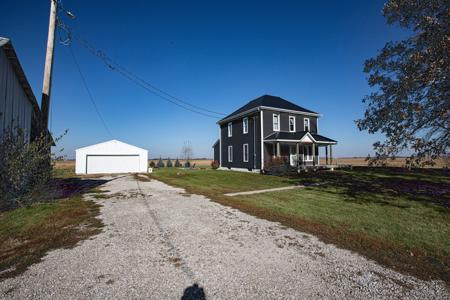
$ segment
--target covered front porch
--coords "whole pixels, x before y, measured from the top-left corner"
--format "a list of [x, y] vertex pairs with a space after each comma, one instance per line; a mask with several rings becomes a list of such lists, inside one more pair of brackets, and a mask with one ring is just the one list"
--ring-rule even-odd
[[278, 132], [264, 139], [264, 167], [266, 168], [274, 165], [275, 164], [284, 164], [298, 169], [317, 168], [331, 168], [335, 167], [333, 160], [333, 147], [337, 142], [328, 138], [319, 135], [315, 135], [308, 132]]

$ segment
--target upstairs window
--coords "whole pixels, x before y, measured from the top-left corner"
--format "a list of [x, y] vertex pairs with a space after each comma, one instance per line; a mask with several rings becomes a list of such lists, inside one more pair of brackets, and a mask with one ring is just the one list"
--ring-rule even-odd
[[310, 129], [310, 122], [309, 118], [305, 118], [304, 121], [304, 131], [308, 131], [309, 133]]
[[273, 131], [280, 131], [280, 115], [278, 114], [273, 114]]
[[232, 137], [232, 123], [230, 123], [232, 122], [228, 123], [228, 137]]
[[296, 120], [295, 116], [289, 116], [289, 131], [291, 132], [295, 132], [296, 130]]
[[243, 119], [243, 134], [247, 134], [248, 132], [248, 119], [247, 117]]

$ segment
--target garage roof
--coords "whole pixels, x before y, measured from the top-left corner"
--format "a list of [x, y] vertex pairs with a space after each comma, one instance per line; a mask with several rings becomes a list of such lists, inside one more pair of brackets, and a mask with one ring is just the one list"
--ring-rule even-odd
[[115, 146], [120, 145], [126, 147], [130, 149], [134, 149], [138, 151], [147, 151], [146, 149], [140, 148], [133, 145], [131, 145], [115, 139], [107, 141], [100, 143], [99, 143], [84, 147], [76, 149], [76, 151], [82, 151], [80, 150], [87, 151], [85, 150], [100, 148], [106, 146]]

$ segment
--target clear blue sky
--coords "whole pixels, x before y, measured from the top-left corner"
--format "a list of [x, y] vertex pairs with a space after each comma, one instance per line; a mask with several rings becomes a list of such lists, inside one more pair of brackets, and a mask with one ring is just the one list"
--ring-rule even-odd
[[[319, 122], [320, 133], [340, 141], [334, 152], [338, 156], [364, 156], [372, 152], [371, 144], [380, 137], [358, 131], [353, 121], [363, 115], [364, 107], [361, 100], [370, 90], [362, 71], [364, 60], [375, 55], [385, 42], [404, 38], [405, 32], [394, 26], [388, 26], [381, 14], [384, 1], [264, 1], [201, 1], [84, 1], [64, 0], [64, 6], [78, 16], [74, 21], [64, 20], [76, 31], [121, 64], [160, 88], [182, 99], [213, 110], [228, 113], [262, 94], [276, 95], [323, 114]], [[178, 157], [184, 141], [191, 140], [195, 157], [212, 157], [212, 145], [219, 135], [215, 120], [185, 111], [141, 89], [107, 68], [83, 48], [74, 42], [73, 47], [96, 102], [114, 138], [148, 149], [151, 157]], [[56, 136], [69, 129], [68, 133], [58, 145], [70, 159], [74, 157], [74, 149], [110, 139], [88, 98], [67, 47], [56, 45], [52, 98], [51, 130]], [[0, 36], [11, 38], [22, 65], [40, 103], [50, 1], [0, 1]]]

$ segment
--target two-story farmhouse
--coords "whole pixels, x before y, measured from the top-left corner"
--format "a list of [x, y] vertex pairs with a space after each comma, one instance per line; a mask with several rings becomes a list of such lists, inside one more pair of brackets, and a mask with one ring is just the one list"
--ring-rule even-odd
[[[269, 95], [264, 95], [248, 103], [219, 121], [219, 138], [214, 145], [214, 159], [220, 162], [220, 168], [255, 171], [265, 170], [275, 157], [281, 157], [292, 166], [301, 168], [332, 164], [332, 146], [338, 142], [318, 134], [318, 122], [319, 114], [299, 106], [282, 98]], [[325, 148], [324, 162], [319, 159], [319, 148]]]

